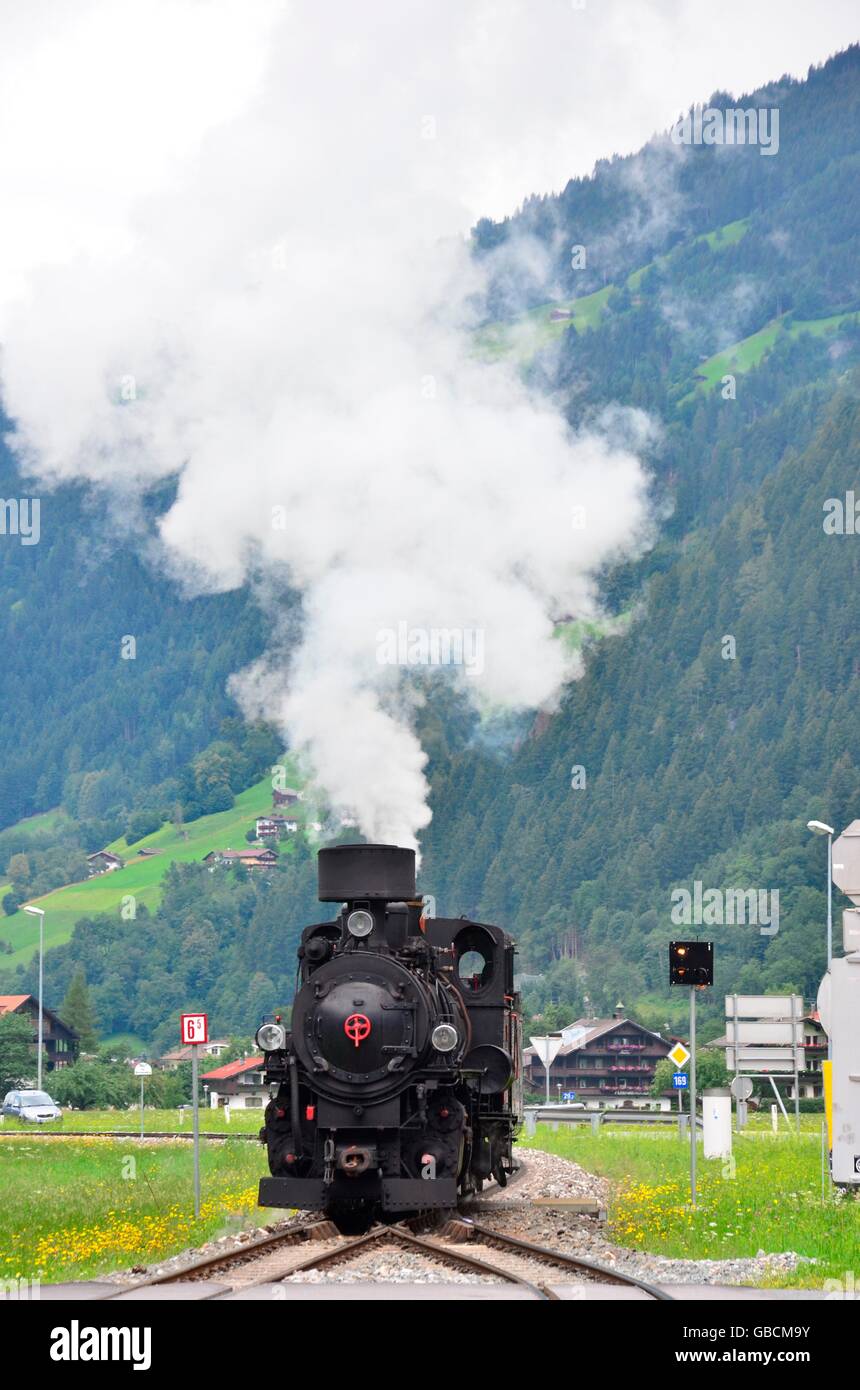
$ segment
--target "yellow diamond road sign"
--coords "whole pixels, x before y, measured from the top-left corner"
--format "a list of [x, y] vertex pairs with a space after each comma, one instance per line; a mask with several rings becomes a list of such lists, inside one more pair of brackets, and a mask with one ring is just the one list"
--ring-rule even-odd
[[669, 1059], [674, 1063], [677, 1069], [683, 1068], [689, 1059], [691, 1054], [682, 1043], [677, 1042], [668, 1055]]

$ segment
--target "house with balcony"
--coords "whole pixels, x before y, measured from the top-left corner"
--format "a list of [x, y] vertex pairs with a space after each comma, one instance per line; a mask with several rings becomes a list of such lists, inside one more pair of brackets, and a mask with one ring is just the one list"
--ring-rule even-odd
[[[74, 1063], [78, 1050], [78, 1034], [63, 1022], [54, 1011], [44, 1006], [42, 1011], [44, 1067], [49, 1072]], [[31, 1023], [34, 1043], [37, 1043], [39, 1006], [37, 998], [31, 994], [0, 995], [0, 1015], [15, 1014], [27, 1018]], [[34, 1072], [36, 1060], [34, 1051]]]
[[233, 1108], [264, 1108], [269, 1098], [269, 1090], [265, 1083], [265, 1060], [262, 1055], [243, 1059], [226, 1064], [203, 1074], [202, 1079], [211, 1109], [227, 1105]]
[[[648, 1098], [657, 1065], [668, 1053], [674, 1042], [623, 1016], [623, 1010], [616, 1010], [615, 1016], [608, 1019], [578, 1019], [559, 1032], [563, 1043], [550, 1067], [550, 1091], [552, 1099], [557, 1100], [560, 1094], [574, 1094], [577, 1100], [590, 1101]], [[546, 1086], [546, 1072], [533, 1047], [526, 1047], [523, 1057], [524, 1079], [530, 1089], [543, 1093]]]

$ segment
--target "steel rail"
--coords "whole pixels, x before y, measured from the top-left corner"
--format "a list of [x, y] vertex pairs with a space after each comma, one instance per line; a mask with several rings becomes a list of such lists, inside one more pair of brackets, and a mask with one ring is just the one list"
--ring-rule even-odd
[[193, 1282], [212, 1275], [223, 1269], [252, 1263], [254, 1258], [270, 1253], [279, 1247], [336, 1237], [338, 1233], [333, 1223], [326, 1218], [262, 1236], [233, 1249], [194, 1261], [178, 1269], [165, 1272], [131, 1284], [117, 1286], [116, 1290], [105, 1296], [109, 1300], [121, 1294], [130, 1293], [147, 1288], [186, 1281]]
[[443, 1228], [451, 1235], [461, 1234], [471, 1237], [479, 1237], [482, 1243], [493, 1244], [524, 1254], [546, 1263], [587, 1272], [603, 1282], [636, 1287], [658, 1301], [675, 1301], [674, 1296], [654, 1285], [596, 1262], [564, 1253], [520, 1238], [500, 1233], [479, 1223], [454, 1219]]

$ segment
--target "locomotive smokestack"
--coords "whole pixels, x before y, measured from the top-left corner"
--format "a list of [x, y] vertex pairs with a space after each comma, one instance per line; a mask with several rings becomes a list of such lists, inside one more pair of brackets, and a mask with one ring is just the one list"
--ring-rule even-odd
[[348, 902], [358, 900], [407, 901], [416, 898], [415, 850], [391, 845], [350, 844], [324, 848], [318, 852], [318, 897], [321, 902]]

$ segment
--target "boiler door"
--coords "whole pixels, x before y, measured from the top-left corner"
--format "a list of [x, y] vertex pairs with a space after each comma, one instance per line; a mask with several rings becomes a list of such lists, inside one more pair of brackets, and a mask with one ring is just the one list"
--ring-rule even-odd
[[328, 1063], [331, 1074], [346, 1079], [372, 1079], [384, 1074], [393, 1060], [410, 1056], [414, 1052], [415, 1004], [395, 1000], [383, 984], [367, 981], [358, 983], [344, 982], [334, 986], [324, 999], [318, 1002], [312, 1016], [312, 1043], [321, 1057]]

